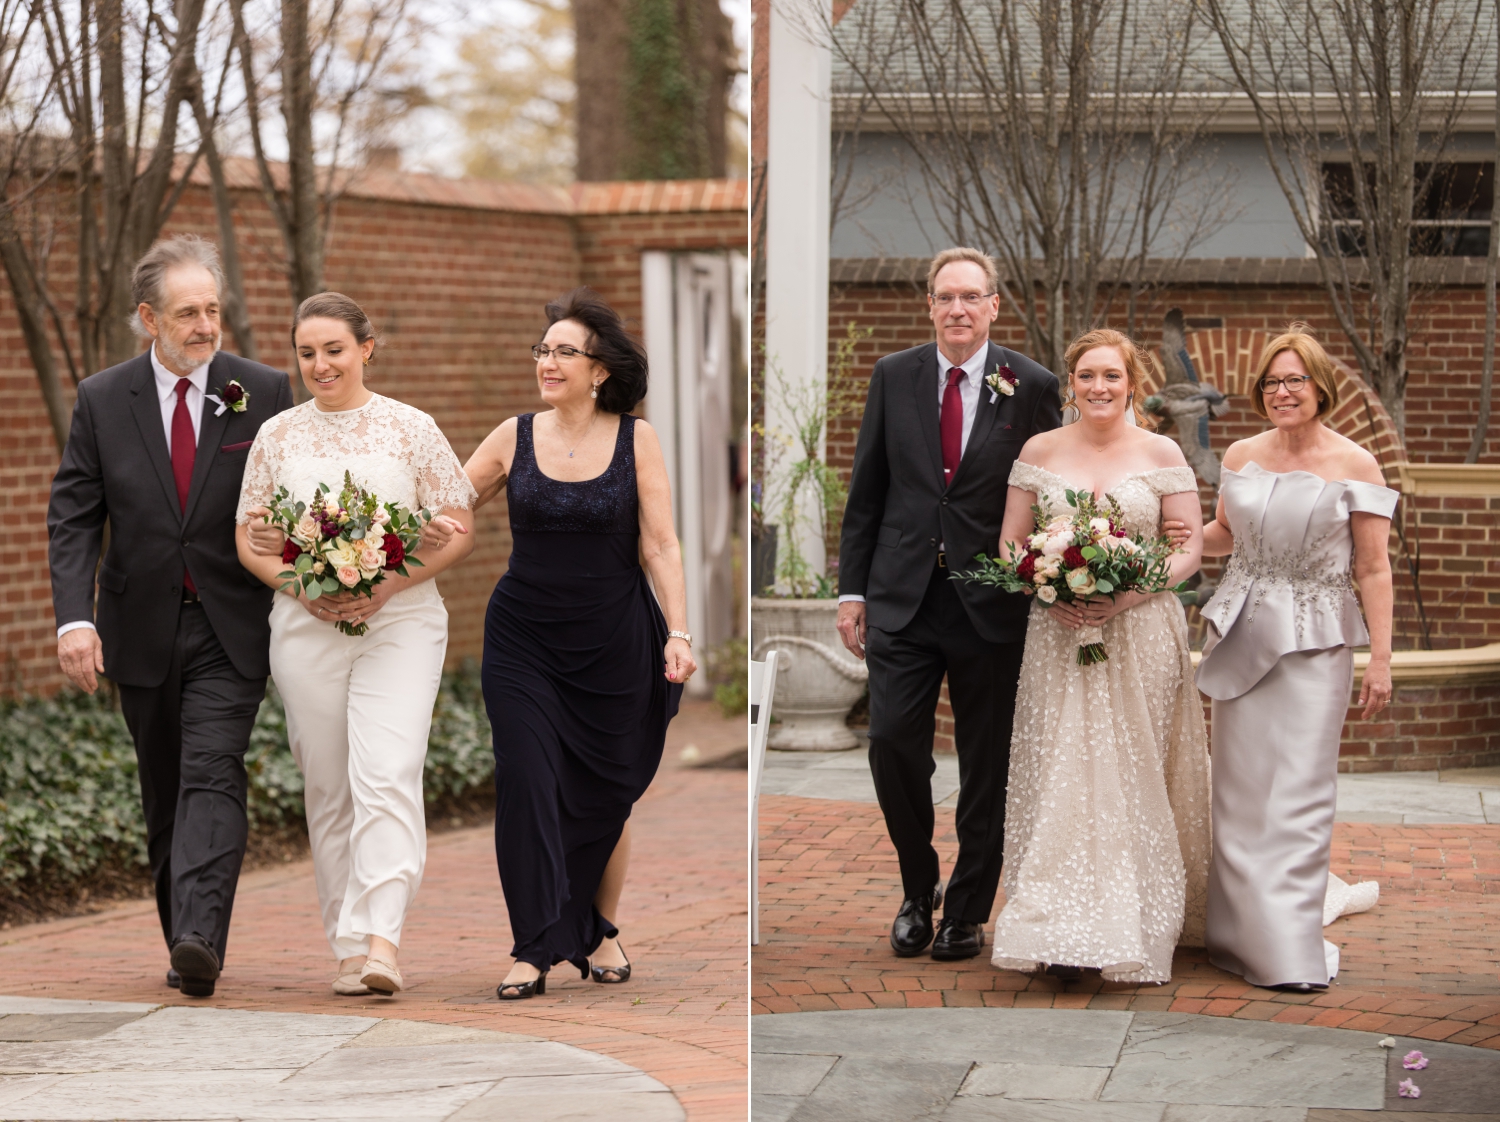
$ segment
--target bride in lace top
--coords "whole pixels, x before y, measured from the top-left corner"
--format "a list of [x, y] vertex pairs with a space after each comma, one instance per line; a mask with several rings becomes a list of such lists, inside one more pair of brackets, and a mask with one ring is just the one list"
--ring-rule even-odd
[[[262, 518], [277, 488], [286, 487], [294, 501], [310, 502], [320, 483], [337, 493], [346, 473], [385, 502], [443, 513], [465, 531], [458, 543], [425, 555], [406, 577], [389, 570], [370, 596], [340, 593], [309, 601], [295, 586], [274, 596], [271, 617], [270, 669], [284, 704], [291, 750], [305, 778], [306, 814], [325, 934], [338, 965], [332, 989], [340, 995], [391, 994], [403, 988], [397, 959], [405, 915], [423, 876], [426, 837], [422, 777], [433, 706], [449, 637], [447, 613], [433, 578], [469, 554], [475, 491], [438, 425], [426, 413], [368, 390], [363, 373], [375, 350], [375, 330], [355, 301], [333, 292], [306, 299], [298, 310], [294, 330], [300, 373], [312, 400], [279, 414], [261, 427], [249, 452], [238, 509], [237, 543], [241, 563], [256, 577], [279, 591], [284, 562], [282, 535]], [[344, 634], [335, 623], [369, 624], [363, 635]]]
[[[1161, 592], [1047, 605], [1033, 600], [1017, 699], [1007, 798], [1003, 877], [1006, 902], [997, 922], [992, 962], [998, 967], [1075, 976], [1080, 968], [1098, 968], [1108, 981], [1166, 982], [1178, 940], [1201, 944], [1209, 855], [1209, 794], [1205, 726], [1193, 678], [1183, 609], [1173, 593]], [[1088, 333], [1068, 348], [1069, 392], [1080, 421], [1028, 440], [1012, 472], [1001, 542], [1021, 542], [1034, 528], [1033, 503], [1046, 518], [1070, 512], [1064, 491], [1083, 488], [1116, 499], [1131, 533], [1159, 534], [1163, 514], [1186, 524], [1190, 533], [1172, 562], [1173, 583], [1190, 576], [1200, 565], [1201, 517], [1196, 480], [1175, 442], [1148, 432], [1134, 403], [1145, 370], [1140, 352], [1125, 335], [1105, 329]], [[1077, 664], [1078, 628], [1101, 627], [1109, 659], [1092, 667]]]

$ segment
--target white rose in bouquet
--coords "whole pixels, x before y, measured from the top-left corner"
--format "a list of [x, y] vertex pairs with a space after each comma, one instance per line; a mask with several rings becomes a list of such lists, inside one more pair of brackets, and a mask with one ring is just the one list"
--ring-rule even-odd
[[1026, 541], [1027, 547], [1032, 550], [1041, 551], [1045, 545], [1048, 539], [1046, 533], [1038, 532], [1029, 536]]
[[388, 524], [390, 516], [388, 512], [382, 507], [377, 509], [371, 517], [374, 524], [380, 526]]
[[1091, 534], [1096, 540], [1105, 537], [1111, 533], [1110, 524], [1108, 518], [1096, 517], [1089, 521], [1089, 527]]
[[1050, 604], [1056, 601], [1057, 595], [1056, 590], [1049, 585], [1042, 585], [1037, 590], [1036, 596], [1042, 603]]
[[321, 524], [309, 514], [304, 514], [295, 527], [295, 536], [308, 543], [315, 543], [321, 539]]

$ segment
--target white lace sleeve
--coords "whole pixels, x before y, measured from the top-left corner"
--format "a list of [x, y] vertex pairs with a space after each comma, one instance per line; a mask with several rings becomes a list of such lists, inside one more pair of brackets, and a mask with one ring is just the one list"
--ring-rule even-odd
[[447, 439], [433, 420], [424, 415], [428, 429], [418, 442], [415, 459], [417, 501], [419, 505], [435, 512], [443, 509], [471, 510], [477, 500], [478, 495]]
[[1056, 490], [1056, 477], [1051, 473], [1019, 460], [1015, 460], [1008, 481], [1009, 485], [1041, 495], [1051, 490]]
[[1197, 491], [1198, 487], [1196, 475], [1191, 467], [1182, 466], [1156, 469], [1143, 473], [1142, 478], [1158, 496]]
[[279, 445], [270, 431], [270, 424], [264, 424], [258, 431], [247, 458], [236, 515], [237, 524], [247, 524], [250, 520], [247, 510], [259, 506], [269, 506], [276, 489], [276, 470], [279, 459]]

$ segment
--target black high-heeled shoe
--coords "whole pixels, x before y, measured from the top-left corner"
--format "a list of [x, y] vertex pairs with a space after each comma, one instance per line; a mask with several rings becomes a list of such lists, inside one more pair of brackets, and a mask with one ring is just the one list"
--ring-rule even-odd
[[[595, 983], [606, 984], [623, 984], [629, 980], [631, 972], [631, 965], [628, 960], [621, 966], [594, 966], [590, 960], [590, 976]], [[614, 978], [606, 978], [604, 974], [615, 974]], [[617, 943], [623, 956], [623, 946]]]
[[[517, 983], [501, 983], [497, 988], [497, 999], [502, 1000], [518, 1000], [545, 994], [547, 970], [543, 970], [536, 979], [530, 981]], [[512, 993], [506, 993], [507, 989], [517, 991]]]

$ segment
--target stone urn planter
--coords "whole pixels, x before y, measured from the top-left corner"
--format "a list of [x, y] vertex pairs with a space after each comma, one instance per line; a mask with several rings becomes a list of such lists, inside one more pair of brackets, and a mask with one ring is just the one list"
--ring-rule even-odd
[[786, 750], [841, 750], [856, 747], [860, 740], [843, 722], [866, 688], [868, 668], [845, 649], [836, 631], [837, 601], [833, 599], [798, 599], [752, 598], [752, 658], [762, 661], [769, 650], [781, 652], [768, 747]]

